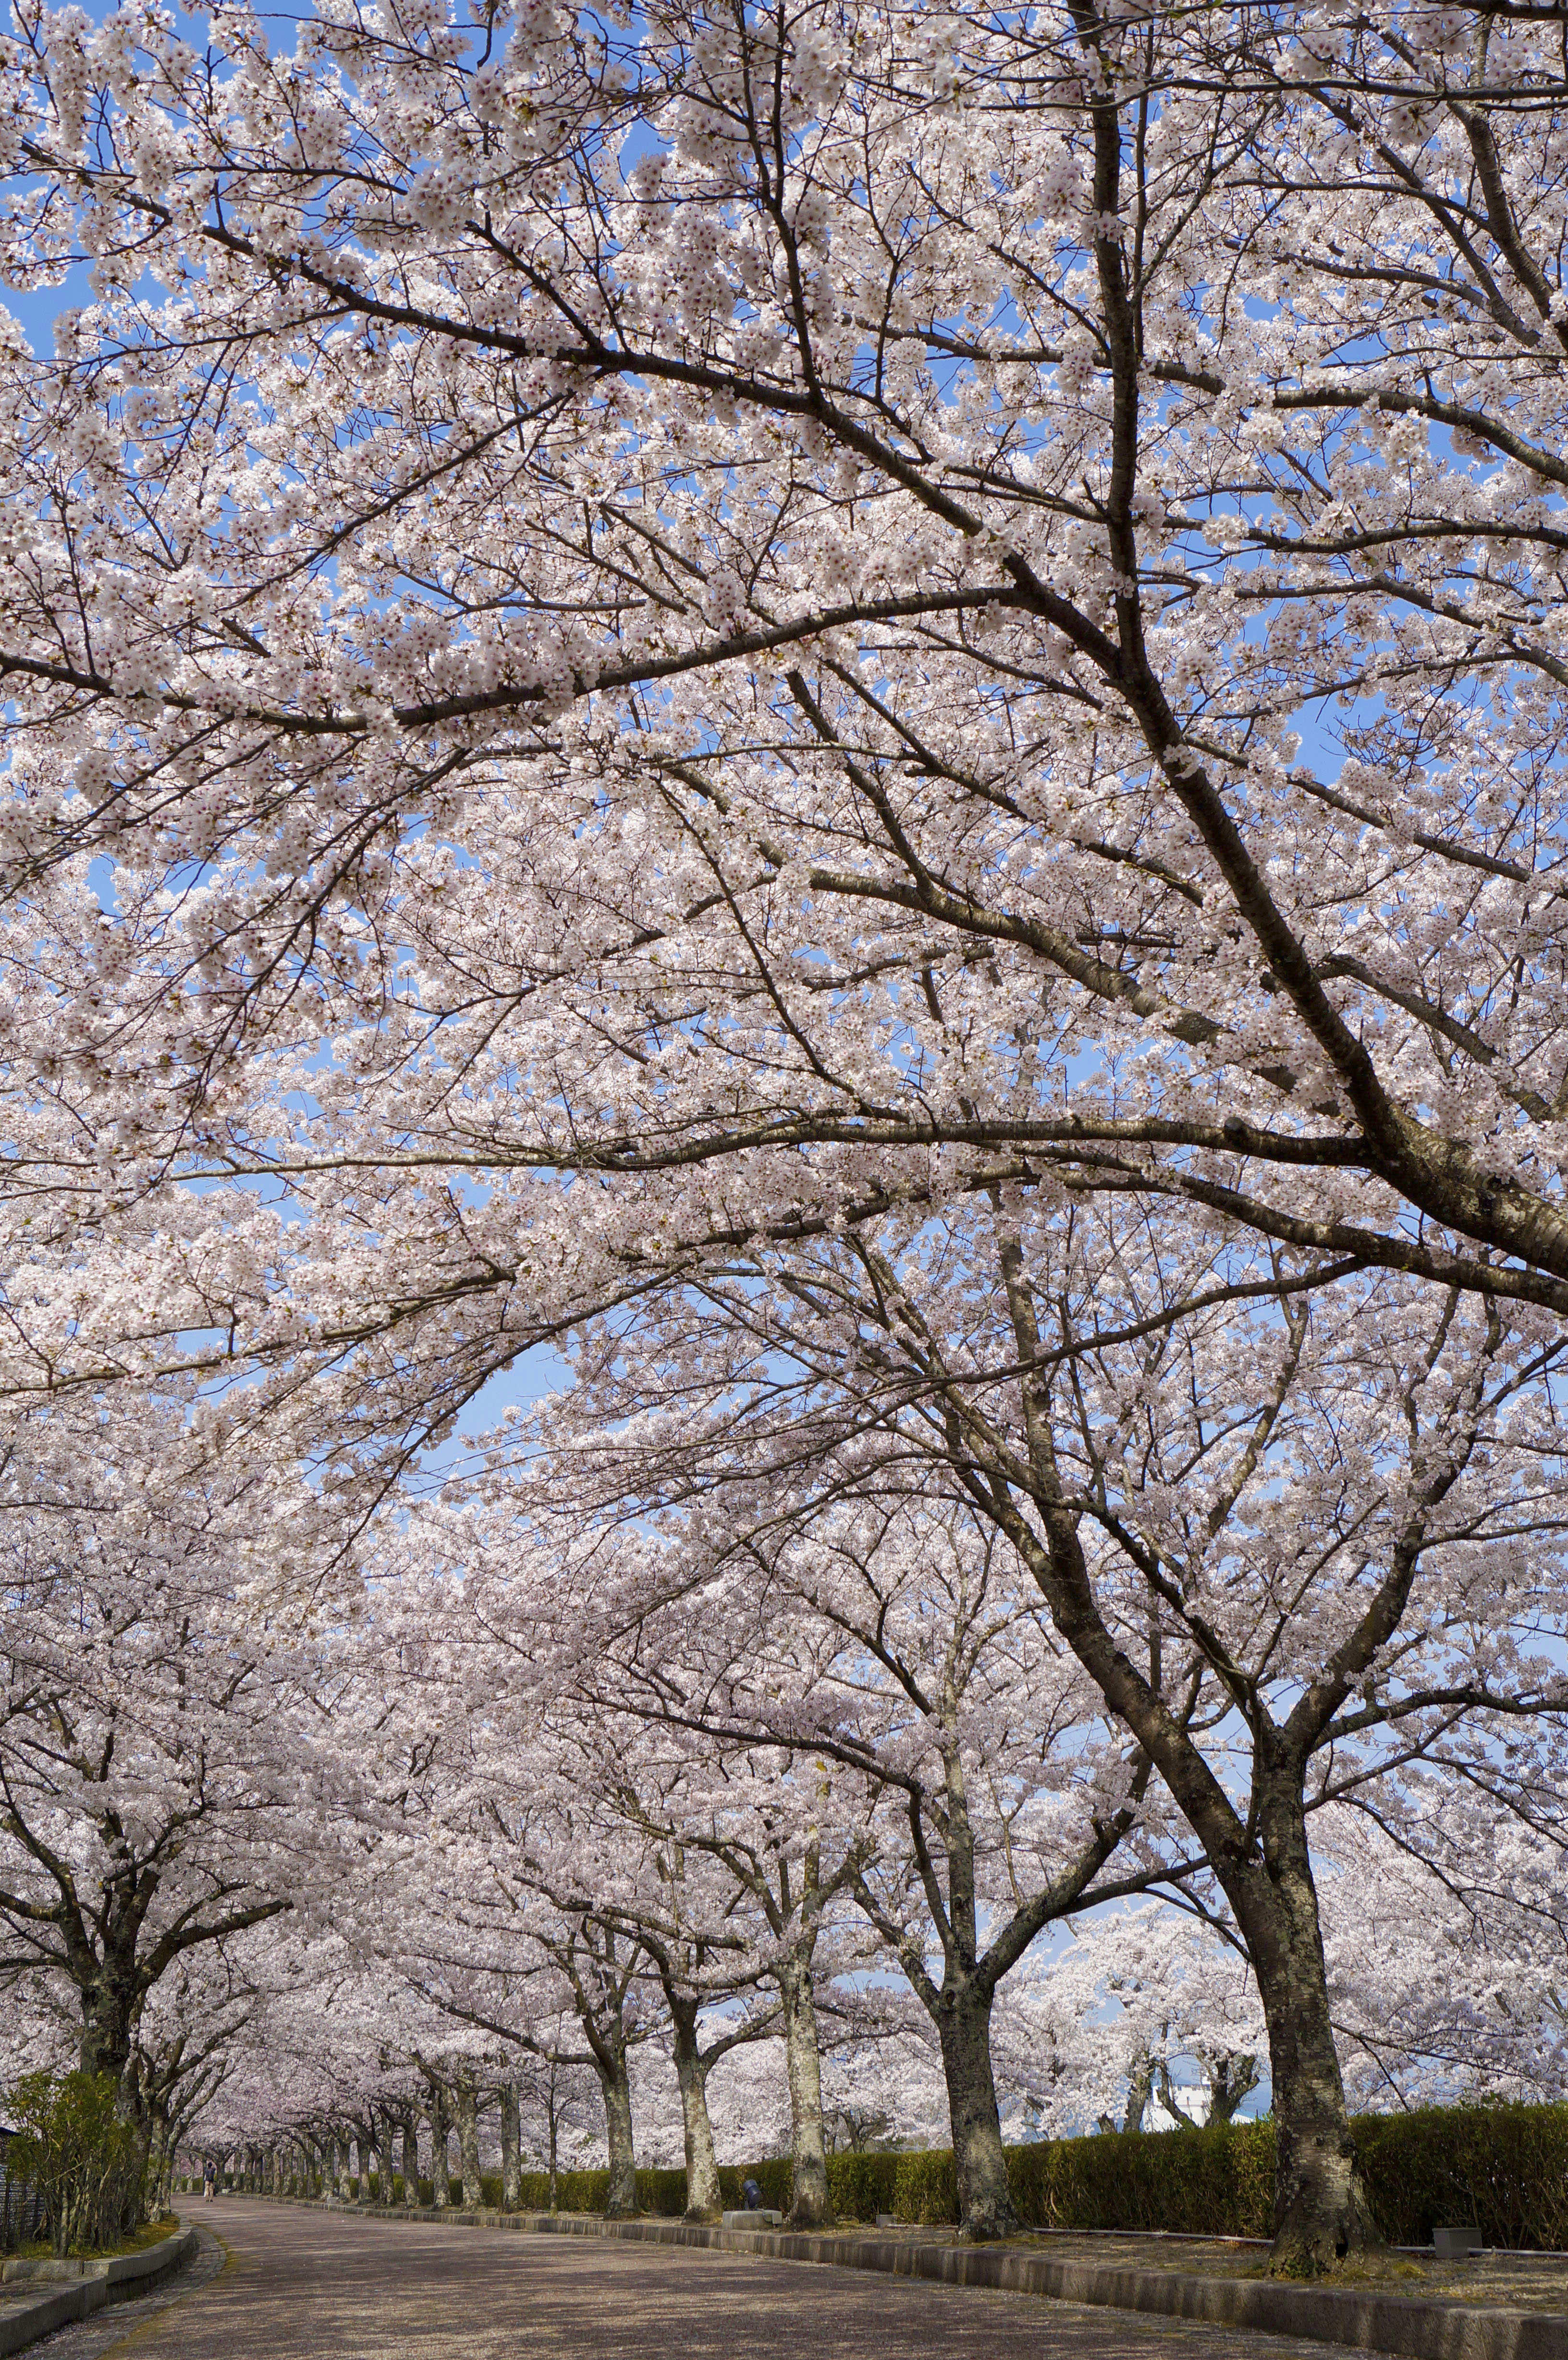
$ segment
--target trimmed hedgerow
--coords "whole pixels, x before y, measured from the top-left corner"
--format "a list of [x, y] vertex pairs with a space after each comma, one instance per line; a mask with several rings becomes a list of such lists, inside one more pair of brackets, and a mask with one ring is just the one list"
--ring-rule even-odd
[[1164, 2134], [1112, 2134], [1014, 2148], [1007, 2155], [1009, 2179], [1019, 2216], [1030, 2225], [1058, 2228], [1162, 2230], [1188, 2234], [1269, 2235], [1273, 2202], [1274, 2141], [1271, 2123], [1195, 2127]]
[[[749, 2175], [757, 2179], [765, 2205], [787, 2210], [789, 2202], [790, 2167], [788, 2159], [774, 2158], [757, 2164], [721, 2169], [719, 2175], [724, 2206], [737, 2209], [743, 2205], [742, 2180]], [[637, 2201], [640, 2211], [658, 2217], [679, 2217], [686, 2207], [686, 2175], [683, 2169], [642, 2169], [637, 2172]], [[563, 2212], [603, 2212], [608, 2197], [609, 2175], [607, 2169], [559, 2172], [557, 2182], [558, 2208]], [[549, 2208], [549, 2177], [545, 2172], [534, 2171], [520, 2175], [520, 2209], [541, 2212]]]
[[[1393, 2244], [1425, 2245], [1438, 2223], [1475, 2222], [1487, 2244], [1512, 2248], [1568, 2249], [1568, 2106], [1497, 2105], [1359, 2117], [1351, 2125], [1375, 2215]], [[1154, 2134], [1108, 2134], [1010, 2148], [1007, 2164], [1019, 2218], [1031, 2226], [1265, 2237], [1272, 2231], [1274, 2124], [1266, 2120]], [[870, 2223], [880, 2212], [917, 2223], [949, 2223], [956, 2220], [956, 2189], [950, 2150], [838, 2153], [826, 2158], [830, 2200], [839, 2220]], [[739, 2208], [743, 2179], [756, 2178], [766, 2205], [789, 2210], [791, 2169], [787, 2158], [720, 2171], [724, 2204]], [[648, 2214], [676, 2217], [685, 2209], [685, 2173], [667, 2169], [637, 2171], [637, 2203]], [[602, 2170], [560, 2173], [557, 2200], [563, 2212], [600, 2212], [607, 2200], [608, 2172]], [[521, 2204], [532, 2212], [549, 2206], [547, 2175], [524, 2174]]]
[[1360, 2117], [1352, 2125], [1378, 2224], [1395, 2244], [1425, 2244], [1438, 2224], [1475, 2223], [1488, 2245], [1562, 2251], [1568, 2247], [1568, 2105], [1517, 2105], [1423, 2110], [1399, 2115]]
[[839, 2218], [872, 2222], [879, 2212], [889, 2212], [900, 2220], [923, 2223], [949, 2223], [956, 2219], [956, 2185], [952, 2153], [948, 2150], [842, 2153], [828, 2157], [827, 2169], [830, 2200]]

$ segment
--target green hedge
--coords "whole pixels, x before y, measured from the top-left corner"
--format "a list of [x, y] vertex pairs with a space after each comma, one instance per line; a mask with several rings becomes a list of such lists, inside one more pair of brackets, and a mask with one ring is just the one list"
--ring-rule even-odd
[[879, 2212], [889, 2212], [901, 2221], [932, 2223], [952, 2223], [958, 2215], [953, 2158], [950, 2150], [901, 2152], [849, 2152], [832, 2155], [827, 2159], [828, 2191], [834, 2213], [844, 2220], [873, 2221]]
[[[1426, 2245], [1438, 2223], [1475, 2222], [1487, 2244], [1511, 2248], [1568, 2249], [1568, 2106], [1498, 2105], [1359, 2117], [1352, 2126], [1375, 2214], [1391, 2243]], [[1032, 2226], [1266, 2237], [1271, 2233], [1275, 2126], [1267, 2120], [1156, 2134], [1110, 2134], [1010, 2148], [1007, 2157], [1013, 2196], [1021, 2219]], [[950, 2150], [834, 2154], [826, 2159], [830, 2199], [839, 2219], [866, 2222], [886, 2212], [911, 2223], [947, 2223], [956, 2219], [956, 2191]], [[787, 2211], [791, 2195], [789, 2159], [773, 2158], [720, 2172], [724, 2203], [738, 2208], [744, 2177], [757, 2179], [766, 2204]], [[648, 2214], [674, 2216], [685, 2209], [685, 2173], [669, 2169], [637, 2171], [637, 2203]], [[562, 2212], [600, 2212], [608, 2196], [608, 2172], [604, 2170], [561, 2172], [557, 2198]], [[523, 2174], [522, 2208], [542, 2212], [550, 2202], [547, 2174]], [[499, 2202], [499, 2183], [486, 2180], [486, 2202]]]
[[1187, 2129], [1160, 2134], [1116, 2133], [1011, 2149], [1008, 2153], [1009, 2179], [1019, 2216], [1031, 2225], [1058, 2228], [1159, 2230], [1192, 2234], [1265, 2236], [1270, 2234], [1274, 2173], [1274, 2125], [1265, 2122]]
[[1568, 2248], [1568, 2104], [1432, 2109], [1400, 2115], [1360, 2117], [1352, 2127], [1379, 2224], [1395, 2244], [1426, 2244], [1437, 2223], [1475, 2222], [1489, 2245], [1560, 2251]]
[[[500, 2180], [497, 2175], [482, 2180], [482, 2187], [485, 2191], [484, 2202], [498, 2208], [500, 2202]], [[429, 2176], [420, 2176], [418, 2184], [419, 2202], [422, 2206], [430, 2207], [434, 2201], [433, 2182]], [[453, 2208], [461, 2208], [463, 2202], [463, 2189], [461, 2178], [450, 2178], [448, 2184], [448, 2202]], [[401, 2188], [401, 2180], [399, 2175], [394, 2184]]]

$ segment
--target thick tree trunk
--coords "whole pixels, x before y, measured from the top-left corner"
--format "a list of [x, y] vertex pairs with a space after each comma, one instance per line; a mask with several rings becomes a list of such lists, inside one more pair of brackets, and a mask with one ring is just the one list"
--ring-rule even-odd
[[637, 2212], [633, 2123], [629, 2082], [624, 2051], [616, 2053], [608, 2070], [601, 2065], [599, 2071], [606, 2119], [606, 2135], [610, 2178], [605, 2207], [608, 2217], [629, 2217]]
[[1315, 2277], [1332, 2269], [1348, 2255], [1383, 2246], [1356, 2158], [1331, 2017], [1317, 1901], [1301, 1815], [1290, 1812], [1297, 1824], [1271, 1844], [1269, 1892], [1258, 1897], [1243, 1920], [1269, 2030], [1276, 2141], [1275, 2244], [1270, 2266], [1277, 2275]]
[[1129, 2071], [1127, 2096], [1122, 2129], [1127, 2133], [1142, 2133], [1154, 2083], [1154, 2062], [1145, 2051], [1136, 2058]]
[[1001, 2135], [990, 2045], [991, 1988], [968, 1978], [943, 1985], [937, 2025], [950, 2108], [961, 2235], [976, 2240], [988, 2240], [1014, 2233], [1019, 2226], [1011, 2196]]
[[393, 2202], [395, 2168], [395, 2126], [390, 2114], [382, 2117], [379, 2128], [377, 2202], [384, 2207], [390, 2207]]
[[671, 2013], [674, 2059], [682, 2109], [687, 2183], [686, 2219], [709, 2221], [719, 2216], [722, 2202], [713, 2133], [705, 2095], [706, 2070], [701, 2056], [697, 2030], [698, 2002], [666, 1992]]
[[416, 2208], [419, 2202], [418, 2148], [418, 2115], [410, 2114], [404, 2118], [402, 2125], [402, 2164], [405, 2208]]
[[446, 2208], [450, 2202], [449, 2115], [445, 2092], [439, 2089], [431, 2092], [430, 2109], [431, 2148], [430, 2174], [432, 2184], [432, 2202], [437, 2208]]
[[1203, 2063], [1209, 2099], [1209, 2122], [1227, 2124], [1234, 2119], [1240, 2105], [1256, 2087], [1259, 2079], [1255, 2053], [1228, 2051], [1205, 2057]]
[[502, 2172], [502, 2206], [506, 2212], [516, 2212], [520, 2206], [520, 2112], [517, 2087], [514, 2081], [505, 2081], [500, 2090], [500, 2140]]
[[108, 2072], [123, 2084], [131, 2055], [141, 2003], [134, 1968], [134, 1942], [127, 1953], [123, 1944], [109, 1943], [103, 1961], [95, 1961], [79, 1988], [82, 2025], [79, 2048], [81, 2070], [93, 2075]]
[[789, 2222], [792, 2226], [810, 2228], [825, 2224], [833, 2219], [827, 2180], [822, 2114], [820, 2049], [811, 1966], [793, 1961], [779, 1972], [779, 1981], [783, 2006], [787, 2071], [791, 2117], [792, 2191]]
[[458, 2131], [460, 2169], [463, 2207], [471, 2210], [483, 2204], [478, 2138], [478, 2095], [474, 2084], [466, 2079], [459, 2081], [454, 2095], [454, 2109]]

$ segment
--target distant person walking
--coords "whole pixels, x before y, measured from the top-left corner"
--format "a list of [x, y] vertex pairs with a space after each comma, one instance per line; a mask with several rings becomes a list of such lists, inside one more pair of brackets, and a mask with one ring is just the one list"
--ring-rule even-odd
[[204, 2194], [206, 2202], [211, 2202], [214, 2198], [216, 2175], [215, 2165], [209, 2158], [204, 2164], [203, 2172]]

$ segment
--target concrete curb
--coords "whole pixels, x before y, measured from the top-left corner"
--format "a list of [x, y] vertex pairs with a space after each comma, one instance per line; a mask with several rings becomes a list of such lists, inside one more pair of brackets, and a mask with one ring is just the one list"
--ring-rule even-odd
[[252, 2199], [300, 2204], [358, 2218], [436, 2222], [528, 2233], [600, 2236], [742, 2253], [1005, 2290], [1405, 2355], [1407, 2360], [1568, 2360], [1568, 2314], [1472, 2308], [1382, 2293], [1105, 2266], [1003, 2247], [921, 2245], [871, 2236], [729, 2229], [675, 2221], [611, 2221], [583, 2215], [508, 2214], [446, 2208], [382, 2208], [301, 2199]]
[[142, 2291], [144, 2284], [180, 2266], [196, 2251], [199, 2232], [190, 2225], [178, 2234], [138, 2254], [116, 2256], [101, 2263], [83, 2263], [82, 2275], [72, 2280], [49, 2285], [48, 2290], [20, 2301], [0, 2305], [0, 2356], [16, 2353], [63, 2325], [87, 2317], [118, 2297], [123, 2288], [127, 2295]]

